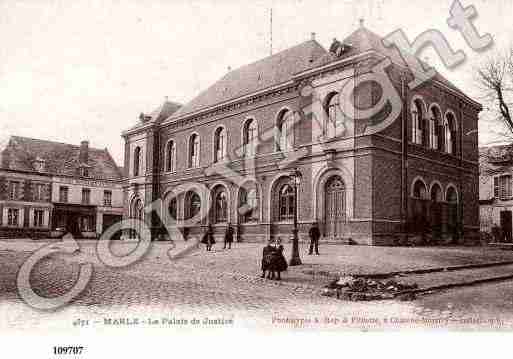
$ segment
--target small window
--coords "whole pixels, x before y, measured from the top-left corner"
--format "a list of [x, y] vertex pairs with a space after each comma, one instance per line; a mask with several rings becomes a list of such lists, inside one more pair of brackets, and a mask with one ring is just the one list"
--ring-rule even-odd
[[172, 218], [174, 220], [178, 219], [177, 218], [177, 200], [176, 198], [172, 198], [169, 203], [169, 214]]
[[295, 202], [295, 195], [294, 190], [291, 185], [285, 184], [281, 189], [279, 193], [279, 220], [289, 220], [294, 218]]
[[201, 206], [201, 200], [198, 194], [194, 192], [188, 192], [186, 197], [187, 209], [187, 218], [191, 218], [195, 216], [200, 212]]
[[79, 222], [80, 226], [80, 231], [85, 232], [93, 232], [94, 220], [92, 216], [81, 216]]
[[257, 125], [256, 120], [250, 119], [244, 124], [243, 135], [243, 147], [245, 156], [251, 157], [256, 155], [256, 151], [258, 138]]
[[141, 175], [140, 174], [141, 158], [141, 149], [140, 147], [136, 147], [134, 151], [133, 160], [133, 173], [134, 177]]
[[419, 145], [423, 143], [423, 133], [424, 125], [423, 121], [425, 116], [423, 111], [424, 105], [420, 99], [416, 99], [413, 104], [413, 106], [411, 114], [412, 118], [412, 142]]
[[9, 208], [8, 211], [7, 222], [8, 226], [18, 226], [20, 225], [19, 214], [19, 209], [15, 208]]
[[289, 151], [293, 148], [294, 142], [294, 120], [292, 112], [288, 110], [283, 110], [278, 118], [277, 125], [277, 140], [276, 142], [278, 151], [282, 151], [284, 152]]
[[166, 146], [166, 155], [165, 157], [166, 161], [165, 170], [169, 172], [174, 172], [176, 169], [176, 147], [174, 141], [169, 141]]
[[20, 184], [19, 182], [11, 181], [9, 183], [9, 197], [8, 195], [9, 200], [18, 200], [20, 196]]
[[215, 222], [217, 223], [222, 222], [226, 222], [227, 220], [227, 198], [226, 193], [224, 189], [221, 189], [215, 196]]
[[44, 225], [44, 211], [40, 209], [35, 209], [33, 213], [33, 223], [34, 227], [43, 227]]
[[64, 186], [60, 186], [59, 191], [59, 202], [63, 203], [67, 203], [68, 201], [68, 187]]
[[91, 190], [87, 188], [83, 188], [85, 189], [82, 189], [82, 204], [90, 205], [90, 198]]
[[80, 175], [83, 177], [89, 177], [89, 169], [86, 167], [81, 167], [80, 170]]
[[502, 200], [508, 200], [512, 197], [511, 175], [503, 175], [495, 177], [494, 178], [494, 197], [499, 199]]
[[242, 222], [258, 221], [258, 201], [259, 203], [257, 188], [252, 188], [248, 190], [243, 188], [241, 189], [239, 213], [241, 214], [241, 218]]
[[44, 187], [46, 187], [42, 184], [35, 184], [34, 187], [34, 200], [37, 201], [43, 201], [44, 199]]
[[425, 185], [419, 178], [415, 183], [413, 189], [413, 197], [417, 199], [426, 199], [427, 190]]
[[328, 95], [325, 109], [327, 117], [327, 122], [326, 122], [324, 131], [327, 138], [334, 138], [343, 134], [344, 129], [343, 122], [344, 116], [341, 110], [340, 105], [339, 98], [340, 96], [338, 92], [334, 92]]
[[111, 207], [112, 205], [112, 192], [107, 190], [105, 191], [104, 192], [104, 206]]
[[226, 133], [225, 129], [221, 127], [220, 127], [216, 129], [214, 136], [214, 162], [218, 162], [222, 160], [226, 157], [227, 150], [226, 143], [227, 145]]
[[197, 134], [193, 134], [189, 139], [189, 167], [191, 168], [195, 168], [199, 167], [200, 157], [200, 146], [199, 137]]

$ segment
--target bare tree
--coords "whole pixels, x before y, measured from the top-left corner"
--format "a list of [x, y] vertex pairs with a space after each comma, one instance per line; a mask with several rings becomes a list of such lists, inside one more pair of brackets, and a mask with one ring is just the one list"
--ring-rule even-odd
[[513, 104], [512, 100], [513, 96], [513, 45], [508, 51], [501, 53], [496, 53], [480, 66], [476, 71], [476, 80], [483, 95], [482, 98], [485, 103], [486, 108], [493, 114], [492, 120], [499, 120], [506, 126], [507, 132], [498, 134], [513, 140]]

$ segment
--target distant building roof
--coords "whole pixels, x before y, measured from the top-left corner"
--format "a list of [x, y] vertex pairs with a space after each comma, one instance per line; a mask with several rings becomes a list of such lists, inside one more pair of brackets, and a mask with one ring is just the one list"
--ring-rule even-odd
[[80, 146], [44, 140], [15, 136], [11, 136], [9, 141], [3, 152], [2, 161], [0, 164], [0, 168], [4, 168], [22, 171], [39, 172], [36, 167], [37, 162], [43, 162], [44, 166], [41, 172], [48, 173], [54, 175], [79, 176], [81, 167], [87, 166], [88, 170], [88, 178], [118, 180], [122, 178], [122, 174], [107, 149], [98, 149], [88, 147], [87, 156], [87, 164], [80, 161]]

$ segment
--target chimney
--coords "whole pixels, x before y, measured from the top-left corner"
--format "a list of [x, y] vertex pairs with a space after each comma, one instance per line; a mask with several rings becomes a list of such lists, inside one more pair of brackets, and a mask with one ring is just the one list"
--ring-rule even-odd
[[84, 163], [87, 164], [88, 162], [89, 146], [89, 142], [86, 140], [85, 140], [81, 142], [80, 147], [79, 159], [80, 163]]
[[315, 40], [316, 38], [316, 33], [315, 32], [311, 32], [311, 40]]

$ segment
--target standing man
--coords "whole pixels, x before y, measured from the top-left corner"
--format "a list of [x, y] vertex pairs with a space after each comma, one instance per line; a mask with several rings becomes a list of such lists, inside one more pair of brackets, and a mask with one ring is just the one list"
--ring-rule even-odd
[[320, 235], [320, 231], [317, 222], [314, 222], [312, 226], [309, 231], [310, 242], [309, 255], [312, 255], [314, 247], [315, 247], [315, 251], [316, 255], [319, 255], [318, 246]]
[[228, 249], [231, 249], [231, 245], [233, 241], [233, 237], [234, 231], [232, 226], [231, 225], [229, 223], [225, 233], [224, 240], [224, 248], [225, 250], [228, 243]]

